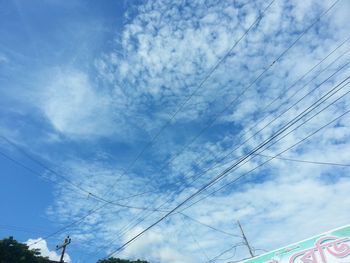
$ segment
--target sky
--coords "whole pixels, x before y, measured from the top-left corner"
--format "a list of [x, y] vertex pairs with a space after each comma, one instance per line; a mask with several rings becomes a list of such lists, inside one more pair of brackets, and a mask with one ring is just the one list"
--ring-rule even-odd
[[[113, 256], [134, 259], [144, 259], [154, 263], [186, 263], [235, 261], [249, 256], [236, 223], [240, 221], [256, 255], [275, 249], [349, 223], [350, 153], [350, 94], [349, 76], [350, 48], [350, 2], [346, 0], [333, 1], [299, 0], [252, 1], [240, 0], [116, 1], [0, 0], [0, 165], [1, 169], [0, 198], [0, 238], [12, 236], [53, 259], [58, 259], [59, 252], [54, 249], [69, 234], [73, 242], [68, 247], [66, 260], [75, 263], [95, 262], [117, 251]], [[233, 165], [233, 169], [120, 251], [117, 249]]]

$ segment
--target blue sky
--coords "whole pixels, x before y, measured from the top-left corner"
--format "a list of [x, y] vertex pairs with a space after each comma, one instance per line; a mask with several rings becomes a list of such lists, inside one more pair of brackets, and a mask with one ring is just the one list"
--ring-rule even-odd
[[[103, 203], [90, 196], [87, 192], [130, 206], [156, 208], [171, 197], [162, 209], [171, 209], [240, 157], [274, 134], [279, 129], [349, 75], [349, 1], [341, 0], [311, 27], [315, 20], [332, 5], [332, 1], [275, 1], [263, 12], [268, 5], [266, 1], [56, 1], [1, 1], [0, 37], [0, 161], [1, 173], [0, 198], [1, 202], [0, 233], [2, 237], [13, 235], [20, 241], [31, 243], [73, 222]], [[350, 184], [348, 167], [310, 164], [275, 159], [258, 168], [237, 182], [184, 210], [186, 214], [208, 225], [237, 234], [238, 230], [234, 223], [239, 218], [255, 248], [270, 250], [349, 223], [348, 192]], [[68, 251], [71, 262], [96, 262], [163, 215], [110, 204], [97, 211], [81, 222], [35, 245], [53, 258], [57, 257], [54, 248], [69, 233], [73, 239]], [[237, 237], [224, 235], [176, 213], [156, 226], [116, 256], [144, 259], [154, 262], [206, 262], [239, 241]], [[349, 116], [345, 115], [303, 143], [283, 153], [280, 157], [323, 162], [350, 163]], [[319, 109], [339, 98], [333, 105], [261, 153], [268, 156], [277, 155], [350, 108], [349, 87], [345, 86], [322, 104]], [[257, 155], [198, 197], [193, 202], [263, 163], [269, 157]], [[247, 251], [242, 247], [235, 253], [230, 251], [224, 256], [235, 260], [247, 256]], [[242, 39], [208, 78], [208, 74], [243, 35]], [[244, 35], [260, 13], [263, 18]], [[145, 220], [132, 227], [127, 223], [137, 222], [139, 217]], [[192, 184], [193, 177], [206, 171]]]

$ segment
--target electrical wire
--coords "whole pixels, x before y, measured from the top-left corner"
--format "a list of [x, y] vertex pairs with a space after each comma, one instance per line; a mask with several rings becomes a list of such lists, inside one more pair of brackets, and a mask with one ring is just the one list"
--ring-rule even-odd
[[[225, 59], [230, 55], [233, 50], [240, 42], [249, 32], [262, 18], [265, 13], [275, 1], [276, 0], [272, 0], [265, 8], [256, 19], [244, 33], [235, 43], [220, 61], [214, 66], [213, 70], [211, 70], [205, 79], [199, 84], [197, 89], [191, 94], [189, 99], [186, 100], [184, 104], [180, 106], [181, 110], [189, 100], [191, 98], [192, 98], [199, 89], [209, 78], [212, 74]], [[173, 114], [173, 116], [169, 122], [164, 126], [161, 129], [151, 140], [151, 142], [147, 144], [136, 158], [136, 160], [132, 162], [132, 166], [137, 160], [143, 153], [148, 146], [152, 145], [153, 141], [157, 138], [164, 128], [165, 130], [166, 126], [168, 126], [175, 116]], [[114, 183], [111, 188], [111, 190], [114, 186]], [[179, 112], [178, 111], [174, 113], [176, 114], [175, 115]], [[144, 209], [147, 210], [149, 209]]]
[[[205, 83], [219, 67], [230, 55], [236, 47], [262, 18], [265, 13], [269, 7], [273, 4], [275, 0], [272, 0], [268, 5], [259, 15], [243, 34], [240, 37], [230, 48], [221, 59], [220, 58], [211, 70], [210, 70], [199, 84], [194, 90], [184, 101], [171, 116], [161, 128], [143, 148], [131, 163], [127, 169], [126, 172], [121, 175], [118, 179], [125, 175], [129, 169], [131, 169], [138, 160], [144, 153], [148, 147], [151, 147], [155, 141], [159, 136], [171, 123], [177, 115], [192, 98], [202, 87]], [[113, 189], [116, 183], [116, 182], [112, 184], [111, 189]]]
[[[302, 142], [306, 140], [315, 134], [329, 125], [334, 122], [338, 120], [350, 112], [350, 110], [349, 110], [345, 112], [325, 125], [324, 125], [306, 137], [300, 141], [295, 144], [294, 144], [283, 151], [276, 155], [271, 157], [270, 160], [267, 161], [261, 164], [255, 168], [244, 174], [243, 176], [245, 176], [253, 171], [259, 167], [260, 167], [271, 160], [275, 158], [277, 158], [278, 155], [282, 154], [287, 151], [291, 148], [294, 147]], [[238, 180], [243, 177], [241, 176], [230, 182], [230, 184], [231, 184], [238, 181]], [[267, 252], [266, 250], [262, 249], [256, 249], [254, 248], [255, 251], [260, 250]], [[237, 261], [231, 261], [234, 262], [241, 262], [241, 260]], [[221, 254], [215, 258], [213, 259], [215, 259], [221, 256]], [[227, 184], [223, 186], [226, 187], [229, 185]], [[224, 187], [220, 187], [219, 190], [220, 190]], [[212, 262], [214, 261], [209, 261]], [[247, 257], [246, 259], [248, 259]]]
[[[278, 59], [274, 61], [273, 62], [272, 64], [274, 64]], [[335, 1], [334, 6], [336, 3]]]
[[[32, 156], [21, 147], [17, 144], [6, 137], [0, 134], [0, 137], [19, 151], [29, 159], [37, 164], [47, 171], [51, 173], [60, 178], [69, 184], [69, 185], [74, 187], [84, 193], [92, 197], [96, 200], [115, 205], [124, 208], [134, 209], [141, 210], [148, 210], [156, 212], [160, 210], [151, 209], [144, 207], [140, 207], [122, 204], [117, 202], [120, 201], [125, 200], [153, 192], [154, 191], [148, 191], [142, 192], [126, 197], [124, 197], [114, 201], [108, 200], [76, 184], [66, 177], [60, 174], [37, 159]], [[40, 177], [50, 181], [56, 183], [54, 180], [49, 177], [44, 176], [30, 167], [11, 157], [5, 153], [0, 151], [0, 155], [4, 157], [19, 166], [20, 166], [28, 171], [33, 174]], [[76, 192], [72, 188], [71, 191]]]
[[196, 244], [198, 248], [207, 260], [210, 260], [208, 256], [196, 238], [190, 227], [186, 224], [186, 222], [184, 218], [182, 218], [182, 220], [187, 231], [190, 235]]
[[[116, 202], [134, 197], [148, 193], [149, 193], [149, 191], [137, 194], [124, 198], [119, 199], [115, 201], [106, 200], [105, 198], [101, 197], [96, 194], [94, 194], [78, 185], [77, 185], [70, 180], [64, 176], [61, 175], [41, 162], [34, 158], [30, 155], [23, 149], [19, 146], [1, 134], [0, 137], [10, 144], [31, 160], [38, 164], [45, 169], [50, 172], [69, 183], [71, 185], [75, 187], [81, 191], [88, 194], [90, 197], [90, 195], [96, 199], [100, 201], [126, 208], [150, 211], [159, 212], [166, 212], [166, 210], [152, 209], [148, 207], [139, 207], [121, 204]], [[38, 175], [39, 174], [29, 167], [24, 165], [10, 157], [2, 152], [0, 152], [1, 155], [22, 167], [33, 173]], [[41, 177], [47, 178], [45, 176], [39, 175]], [[54, 181], [49, 178], [46, 179], [48, 179], [53, 182]], [[348, 39], [342, 43], [343, 45]]]
[[30, 244], [28, 244], [29, 247], [39, 243], [60, 233], [77, 224], [81, 222], [86, 218], [92, 214], [103, 208], [108, 205], [108, 203], [104, 203], [104, 204], [98, 207], [91, 210], [86, 214], [78, 219], [74, 221], [69, 224], [62, 227], [54, 232], [49, 234], [42, 238], [42, 240], [39, 240]]
[[[246, 140], [233, 150], [227, 154], [219, 160], [214, 160], [220, 162], [219, 164], [208, 168], [199, 174], [195, 176], [190, 184], [191, 185], [203, 175], [207, 173], [207, 172], [225, 165], [228, 163], [232, 162], [232, 160], [227, 161], [223, 163], [221, 162], [224, 160], [235, 151], [256, 135], [258, 133], [265, 129], [269, 125], [279, 118], [302, 100], [299, 100], [297, 103], [293, 104], [293, 106], [289, 108], [273, 120], [266, 125], [252, 136]], [[339, 56], [322, 70], [314, 77], [308, 82], [300, 89], [299, 89], [290, 97], [286, 101], [290, 100], [293, 97], [302, 89], [312, 82], [318, 75], [327, 69], [331, 66], [348, 52], [349, 50], [346, 51]], [[332, 54], [349, 40], [349, 37], [344, 41], [332, 51], [324, 58], [314, 66], [305, 74], [290, 86], [288, 90], [292, 87], [299, 81], [302, 79], [310, 72], [322, 62]], [[318, 88], [335, 75], [336, 74], [332, 74], [329, 78], [319, 84], [314, 90]], [[240, 139], [244, 137], [252, 128], [250, 128], [243, 133], [240, 137]], [[336, 71], [336, 73], [343, 69], [347, 64]], [[285, 102], [281, 102], [283, 103], [278, 107], [277, 111]], [[265, 118], [258, 123], [259, 125]], [[184, 189], [184, 188], [179, 191], [181, 193]], [[311, 93], [311, 92], [302, 98], [302, 99]], [[184, 185], [181, 183], [180, 187]], [[271, 102], [268, 106], [272, 104]], [[258, 126], [256, 124], [254, 127]]]
[[[350, 164], [346, 164], [331, 162], [327, 162], [315, 161], [307, 160], [297, 159], [286, 157], [275, 157], [274, 159], [289, 161], [293, 162], [304, 163], [311, 164], [322, 165], [335, 166], [346, 167], [350, 167]], [[272, 156], [264, 154], [256, 154], [263, 157], [271, 158]]]
[[213, 230], [220, 233], [233, 237], [237, 237], [242, 238], [242, 236], [240, 235], [229, 233], [225, 231], [221, 230], [217, 228], [202, 222], [184, 213], [178, 213], [188, 219], [190, 219], [192, 221], [204, 226]]
[[[284, 153], [303, 142], [317, 133], [332, 123], [338, 120], [350, 112], [350, 109], [339, 116], [306, 137], [291, 146], [279, 153], [275, 155], [270, 157], [269, 159], [252, 169], [231, 181], [225, 184], [219, 188], [212, 192], [208, 194], [184, 208], [181, 212], [182, 212], [187, 209], [200, 202], [216, 193], [230, 185], [236, 182], [243, 177], [251, 173], [277, 157]], [[340, 97], [315, 114], [311, 117], [295, 128], [286, 134], [273, 144], [275, 144], [276, 143], [287, 136], [292, 132], [300, 127], [315, 117], [338, 101], [338, 100], [342, 98], [350, 93], [350, 91], [348, 91]], [[350, 84], [348, 82], [346, 85]], [[266, 150], [265, 148], [263, 151]], [[256, 153], [255, 156], [257, 155]]]
[[[55, 181], [49, 177], [43, 175], [38, 172], [30, 167], [17, 160], [5, 153], [1, 151], [0, 150], [0, 155], [8, 160], [25, 169], [31, 173], [37, 176], [53, 183], [57, 183]], [[148, 191], [144, 192], [125, 197], [112, 201], [104, 200], [103, 202], [119, 206], [126, 208], [142, 210], [142, 209], [146, 209], [148, 208], [130, 206], [117, 203], [119, 201], [126, 200], [132, 198], [149, 193], [154, 192], [152, 191]], [[71, 188], [72, 191], [77, 192], [72, 189]], [[97, 198], [96, 194], [94, 198]], [[90, 196], [90, 192], [88, 196]]]
[[[75, 187], [77, 189], [86, 194], [94, 196], [91, 192], [76, 184], [66, 177], [58, 173], [37, 159], [31, 156], [30, 154], [17, 144], [9, 139], [5, 136], [4, 135], [0, 135], [0, 139], [1, 138], [25, 156], [32, 161], [36, 163], [43, 168], [53, 174], [66, 182], [70, 185]], [[15, 162], [13, 159], [12, 161], [33, 173], [34, 172], [24, 165], [20, 165], [19, 162]]]
[[[329, 10], [327, 10], [307, 28], [303, 31], [301, 35], [285, 50], [275, 59], [274, 60], [258, 77], [248, 86], [233, 100], [224, 108], [225, 109], [218, 114], [217, 114], [215, 118], [211, 121], [209, 125], [205, 127], [192, 139], [190, 143], [185, 146], [181, 151], [167, 162], [167, 163], [171, 162], [175, 159], [188, 147], [198, 138], [203, 134], [205, 130], [212, 126], [214, 122], [218, 119], [220, 115], [237, 102], [238, 99], [252, 86], [271, 68], [273, 64], [274, 64], [279, 60], [280, 60], [283, 55], [287, 53], [287, 51], [291, 49], [309, 29], [317, 23], [322, 16], [322, 15], [326, 14], [337, 2], [335, 2], [330, 8]], [[348, 37], [345, 41], [329, 54], [322, 60], [316, 65], [305, 74], [307, 74], [311, 71], [337, 50], [339, 48], [349, 40], [349, 38]], [[161, 171], [167, 166], [165, 165], [159, 170]]]
[[[293, 108], [308, 96], [311, 94], [322, 85], [328, 81], [333, 77], [339, 72], [350, 64], [350, 62], [347, 62], [347, 63], [340, 67], [340, 69], [337, 69], [337, 71], [328, 77], [310, 91], [292, 105], [285, 110], [276, 117], [274, 118], [260, 129], [257, 131], [252, 135], [246, 139], [232, 150], [226, 154], [225, 155], [222, 159], [223, 160], [233, 153], [253, 138], [259, 133], [261, 132], [278, 119], [286, 113]], [[206, 170], [203, 172], [206, 173], [210, 168]], [[337, 85], [335, 88], [338, 87]], [[242, 135], [240, 138], [243, 137]]]
[[[258, 17], [243, 34], [233, 45], [226, 53], [215, 65], [212, 69], [200, 83], [197, 87], [180, 106], [174, 113], [170, 118], [145, 146], [142, 149], [139, 153], [130, 164], [121, 176], [120, 175], [116, 181], [111, 185], [110, 189], [113, 189], [118, 180], [123, 176], [133, 167], [140, 157], [141, 157], [148, 147], [150, 147], [163, 131], [175, 118], [176, 116], [183, 108], [187, 103], [198, 91], [211, 76], [216, 70], [226, 59], [232, 52], [234, 49], [244, 38], [251, 30], [262, 18], [267, 9], [272, 5], [275, 0], [272, 0], [267, 7], [262, 11]], [[99, 200], [104, 201], [107, 203], [112, 204], [115, 202], [107, 200], [96, 195], [92, 195], [95, 198]], [[81, 218], [85, 218], [95, 212], [90, 212]], [[82, 222], [79, 220], [72, 223], [67, 226], [69, 227], [76, 222]], [[92, 209], [91, 211], [98, 211], [100, 208], [96, 209]], [[144, 210], [144, 208], [138, 208], [132, 207], [136, 209]], [[153, 211], [158, 211], [157, 209]], [[101, 208], [105, 206], [103, 205]], [[125, 207], [124, 205], [121, 207]], [[92, 194], [89, 192], [90, 195]], [[109, 191], [106, 192], [109, 193]]]
[[[165, 163], [158, 171], [159, 172], [163, 171], [170, 164], [175, 160], [202, 135], [211, 127], [212, 127], [222, 114], [234, 105], [260, 78], [259, 77], [247, 87], [233, 100], [226, 106], [225, 106], [223, 110], [216, 114], [213, 120], [209, 122], [209, 124], [200, 130], [200, 132], [193, 137], [177, 154], [172, 157], [167, 161]], [[349, 41], [350, 37], [349, 37], [333, 50], [325, 57], [315, 65], [311, 68], [296, 81], [286, 89], [278, 96], [261, 110], [259, 112], [265, 112], [265, 110], [280, 98], [281, 98], [282, 94], [285, 94], [299, 82], [304, 78], [324, 61], [341, 47], [348, 41]], [[339, 58], [346, 54], [350, 50], [347, 50], [343, 55], [339, 56]], [[269, 69], [277, 60], [277, 58], [271, 65], [270, 63]], [[265, 120], [268, 115], [267, 114], [261, 122]], [[250, 130], [255, 128], [257, 125], [257, 123], [254, 127], [250, 128]], [[324, 71], [324, 68], [320, 73]], [[293, 97], [297, 94], [295, 94], [291, 97]], [[291, 48], [291, 47], [287, 49], [289, 50]], [[265, 71], [263, 75], [266, 73]]]
[[[329, 94], [328, 92], [326, 95]], [[342, 66], [342, 68], [343, 68], [343, 67]], [[324, 83], [324, 82], [323, 81], [323, 83]], [[333, 88], [333, 90], [334, 90], [334, 89]]]
[[[149, 230], [162, 221], [179, 208], [199, 194], [211, 186], [216, 183], [242, 162], [249, 158], [250, 156], [258, 151], [290, 127], [288, 125], [282, 128], [282, 129], [267, 140], [258, 146], [244, 157], [238, 162], [237, 162], [217, 176], [208, 183], [203, 186], [184, 200], [179, 204], [175, 206], [172, 210], [153, 223], [123, 244], [118, 248], [108, 255], [112, 255], [121, 250]], [[323, 98], [327, 95], [330, 94], [330, 90], [327, 94], [321, 97]], [[344, 81], [339, 84], [336, 87], [340, 85]], [[350, 78], [349, 76], [346, 80]], [[302, 118], [306, 116], [301, 116]], [[294, 124], [292, 121], [292, 125]], [[331, 89], [334, 90], [335, 88]], [[336, 118], [339, 119], [340, 117]], [[300, 116], [299, 117], [300, 120]]]
[[[337, 1], [332, 4], [334, 5], [331, 5], [329, 9], [328, 9], [318, 17], [318, 19], [313, 22], [304, 32], [300, 35], [299, 36], [292, 44], [293, 45], [289, 46], [284, 52], [283, 51], [279, 57], [272, 62], [270, 66], [271, 66], [277, 62], [291, 47], [295, 45], [295, 44], [306, 32], [307, 31], [315, 24], [317, 23], [315, 22], [318, 22], [321, 17], [326, 14], [329, 10], [333, 8], [334, 6], [338, 1]], [[262, 76], [262, 75], [263, 74], [259, 75], [258, 79]]]
[[[232, 100], [225, 106], [223, 110], [216, 114], [214, 118], [210, 121], [208, 125], [204, 127], [183, 147], [182, 148], [177, 154], [172, 157], [167, 161], [165, 163], [158, 171], [159, 172], [163, 171], [164, 169], [184, 152], [184, 150], [194, 143], [204, 132], [214, 125], [214, 124], [223, 113], [231, 107], [236, 104], [236, 103], [254, 84], [271, 68], [273, 64], [279, 60], [288, 50], [294, 46], [297, 41], [299, 41], [300, 38], [290, 45], [287, 50], [286, 50], [282, 53], [254, 80], [251, 84], [246, 87]], [[265, 13], [267, 8], [268, 10], [275, 0], [274, 0], [270, 2], [270, 4], [264, 9], [263, 13]], [[251, 25], [251, 27], [261, 19], [260, 15], [255, 22]]]
[[240, 243], [238, 243], [230, 247], [229, 249], [225, 250], [216, 256], [206, 262], [207, 263], [211, 263], [216, 261], [219, 260], [220, 257], [234, 249], [234, 255], [236, 252], [237, 247], [246, 245], [242, 242]]
[[[309, 95], [333, 77], [336, 74], [333, 74], [327, 78], [319, 84], [312, 90], [287, 109], [264, 126], [264, 127], [259, 130], [253, 135], [251, 136], [227, 154], [219, 159], [217, 158], [213, 161], [222, 163], [227, 157], [237, 150], [255, 136], [282, 116], [294, 107]], [[322, 70], [315, 76], [294, 93], [290, 96], [283, 102], [279, 106], [275, 111], [277, 111], [286, 103], [291, 99], [315, 79], [319, 76], [319, 74], [325, 71], [343, 56], [350, 51], [349, 49], [339, 56]], [[244, 138], [248, 133], [250, 131], [261, 124], [266, 119], [268, 115], [266, 115], [263, 119], [256, 123], [251, 127], [245, 130], [239, 137], [238, 141]], [[220, 164], [209, 168], [200, 173], [199, 177], [211, 170], [216, 168], [220, 166]], [[348, 66], [348, 63], [339, 68], [335, 73], [337, 73], [347, 66]], [[294, 82], [293, 86], [298, 82]], [[198, 179], [199, 178], [195, 178], [194, 181]]]

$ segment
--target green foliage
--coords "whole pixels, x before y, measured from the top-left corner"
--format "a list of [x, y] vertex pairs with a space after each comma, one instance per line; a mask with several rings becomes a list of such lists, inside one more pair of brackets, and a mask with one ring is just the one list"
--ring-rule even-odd
[[113, 258], [106, 259], [104, 260], [100, 260], [96, 263], [150, 263], [147, 261], [139, 260], [139, 259], [136, 261], [132, 261], [123, 259], [115, 258], [111, 257]]
[[18, 242], [14, 239], [11, 236], [10, 238], [6, 238], [2, 240], [0, 240], [0, 263], [15, 263], [13, 262], [20, 263], [44, 263], [51, 262], [46, 258], [39, 255], [41, 255], [39, 251], [37, 250], [29, 250], [27, 245]]

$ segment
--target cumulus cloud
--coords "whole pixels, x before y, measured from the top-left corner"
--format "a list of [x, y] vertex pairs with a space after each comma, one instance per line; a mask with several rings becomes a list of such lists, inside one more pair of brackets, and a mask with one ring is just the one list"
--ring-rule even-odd
[[[51, 260], [59, 261], [61, 256], [60, 254], [55, 251], [51, 250], [48, 248], [46, 240], [45, 240], [41, 238], [36, 238], [38, 239], [28, 239], [25, 243], [28, 245], [38, 242], [38, 243], [35, 244], [30, 246], [30, 249], [38, 249], [41, 254], [41, 256], [46, 257], [47, 257]], [[71, 260], [69, 254], [65, 253], [64, 260], [66, 262], [71, 262]]]

